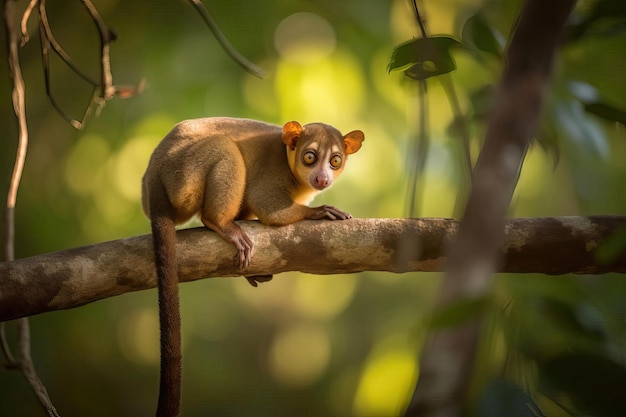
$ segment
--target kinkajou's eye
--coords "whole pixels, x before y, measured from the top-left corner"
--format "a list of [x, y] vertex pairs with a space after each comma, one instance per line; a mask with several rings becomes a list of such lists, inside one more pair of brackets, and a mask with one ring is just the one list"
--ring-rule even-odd
[[307, 151], [302, 155], [302, 159], [304, 163], [304, 164], [309, 166], [315, 164], [317, 160], [317, 156], [315, 152], [313, 151]]
[[342, 159], [340, 155], [333, 155], [330, 160], [330, 164], [333, 169], [337, 169], [341, 166], [342, 162]]

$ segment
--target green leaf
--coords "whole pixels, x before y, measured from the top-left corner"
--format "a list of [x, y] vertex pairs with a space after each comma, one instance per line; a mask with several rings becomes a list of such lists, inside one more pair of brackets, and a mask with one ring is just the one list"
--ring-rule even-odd
[[397, 46], [394, 50], [388, 68], [388, 72], [395, 70], [404, 70], [406, 75], [411, 78], [417, 80], [423, 80], [430, 77], [447, 73], [457, 69], [450, 52], [450, 47], [462, 47], [462, 44], [453, 38], [445, 36], [433, 37], [414, 39]]
[[626, 387], [626, 368], [620, 364], [600, 355], [575, 353], [569, 353], [541, 361], [537, 364], [540, 375], [540, 389], [550, 397], [557, 398], [562, 402], [564, 396], [578, 408], [582, 415], [609, 416], [626, 416], [626, 403], [624, 399], [624, 387]]
[[577, 101], [571, 100], [557, 103], [554, 110], [555, 116], [555, 121], [560, 131], [564, 133], [566, 138], [574, 142], [576, 146], [604, 157], [609, 154], [609, 147], [607, 139], [603, 131], [595, 120], [585, 115], [583, 104]]
[[568, 81], [565, 83], [569, 92], [574, 96], [581, 101], [585, 103], [598, 101], [599, 94], [596, 88], [588, 83], [582, 81], [575, 80], [571, 81]]
[[626, 15], [626, 3], [622, 0], [597, 0], [590, 2], [591, 6], [586, 14], [580, 18], [578, 22], [573, 24], [568, 28], [569, 34], [567, 41], [570, 42], [580, 39], [584, 34], [600, 36], [611, 36], [620, 34], [626, 32], [626, 26], [623, 19]]
[[584, 103], [584, 110], [599, 117], [611, 122], [618, 122], [626, 125], [626, 111], [604, 102], [600, 99], [600, 95], [596, 88], [587, 83], [579, 81], [571, 81], [567, 83], [568, 90], [578, 99]]
[[427, 79], [427, 78], [448, 73], [454, 71], [456, 68], [455, 64], [452, 60], [446, 61], [442, 60], [437, 67], [432, 61], [425, 61], [421, 63], [416, 64], [404, 71], [405, 75], [408, 77], [418, 81]]
[[614, 122], [618, 122], [626, 125], [626, 112], [616, 107], [610, 105], [603, 102], [599, 102], [587, 103], [584, 106], [585, 111], [595, 115], [608, 121]]
[[589, 20], [595, 20], [603, 18], [613, 18], [622, 16], [626, 16], [626, 3], [622, 0], [597, 0], [591, 4], [593, 5], [589, 14], [588, 17]]
[[478, 13], [468, 19], [465, 24], [462, 31], [462, 40], [465, 45], [472, 45], [477, 49], [500, 57], [505, 45], [504, 37], [494, 28], [488, 25], [482, 14]]

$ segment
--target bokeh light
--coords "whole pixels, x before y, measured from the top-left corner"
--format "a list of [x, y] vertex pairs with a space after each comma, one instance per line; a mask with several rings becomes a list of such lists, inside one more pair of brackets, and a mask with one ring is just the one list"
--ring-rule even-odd
[[281, 58], [292, 63], [303, 65], [311, 64], [327, 57], [332, 54], [336, 46], [336, 34], [331, 24], [326, 20], [320, 16], [309, 12], [300, 12], [291, 15], [282, 20], [276, 28], [274, 35], [274, 44]]

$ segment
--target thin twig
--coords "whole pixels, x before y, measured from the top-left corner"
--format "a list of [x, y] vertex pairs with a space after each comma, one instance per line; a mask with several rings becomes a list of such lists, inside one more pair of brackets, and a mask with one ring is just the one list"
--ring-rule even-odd
[[263, 78], [265, 74], [264, 70], [251, 62], [237, 51], [230, 43], [204, 5], [200, 0], [189, 0], [196, 9], [203, 19], [215, 37], [218, 42], [229, 56], [248, 72], [259, 78]]
[[110, 42], [116, 39], [116, 35], [106, 25], [96, 9], [90, 0], [81, 0], [94, 22], [99, 33], [101, 45], [100, 52], [101, 70], [100, 68], [101, 88], [101, 98], [105, 100], [105, 101], [110, 99], [116, 94], [116, 89], [112, 82], [112, 77], [110, 65]]
[[413, 0], [413, 6], [417, 21], [423, 38], [427, 38], [428, 36], [426, 28], [425, 22], [421, 15], [417, 4], [417, 0]]
[[44, 81], [46, 92], [50, 102], [60, 116], [70, 125], [79, 130], [82, 128], [82, 123], [66, 114], [56, 101], [51, 90], [49, 56], [49, 50], [50, 44], [44, 27], [45, 23], [43, 16], [45, 16], [45, 0], [40, 0], [40, 14], [43, 14], [40, 23], [40, 40], [42, 59], [42, 65], [44, 72]]
[[[50, 26], [45, 5], [45, 0], [33, 0], [33, 2], [40, 1], [39, 7], [40, 23], [40, 29], [41, 35], [44, 35], [47, 43], [59, 57], [71, 70], [88, 83], [94, 86], [98, 86], [98, 82], [80, 69], [58, 42], [54, 36]], [[23, 26], [22, 30], [24, 30]]]
[[[17, 154], [7, 197], [7, 208], [12, 211], [15, 208], [18, 191], [26, 156], [28, 143], [28, 130], [26, 121], [25, 104], [24, 82], [19, 61], [18, 44], [13, 20], [14, 16], [13, 2], [9, 0], [5, 0], [5, 22], [9, 47], [9, 62], [11, 75], [14, 85], [12, 96], [13, 106], [18, 123], [19, 129]], [[8, 225], [7, 229], [5, 252], [5, 257], [12, 260], [14, 257], [14, 222], [11, 221], [12, 224]], [[12, 216], [7, 216], [9, 220], [13, 220]]]
[[417, 217], [422, 207], [422, 190], [418, 191], [418, 182], [426, 167], [430, 141], [430, 136], [428, 118], [428, 103], [427, 99], [428, 95], [426, 80], [420, 80], [418, 84], [419, 110], [419, 130], [415, 145], [409, 154], [409, 182], [408, 180], [409, 206], [408, 213], [409, 217]]
[[47, 412], [50, 417], [60, 417], [60, 416], [50, 399], [47, 390], [45, 386], [37, 374], [31, 354], [30, 328], [28, 319], [20, 319], [18, 327], [18, 342], [20, 353], [21, 370], [33, 389], [40, 402]]
[[464, 160], [468, 174], [471, 179], [472, 173], [472, 165], [470, 147], [470, 138], [467, 120], [462, 111], [457, 93], [452, 79], [449, 74], [443, 74], [439, 79], [445, 91], [454, 115], [455, 123], [460, 124], [462, 127], [461, 131], [462, 135], [461, 139], [464, 153]]
[[27, 23], [29, 19], [32, 12], [37, 4], [39, 0], [30, 0], [29, 4], [23, 14], [21, 21], [21, 31], [22, 37], [21, 42], [21, 46], [25, 45], [29, 41], [29, 37], [27, 27]]
[[[126, 98], [136, 95], [143, 90], [143, 80], [137, 87], [131, 86], [113, 86], [110, 64], [110, 43], [115, 39], [115, 35], [105, 24], [98, 12], [89, 0], [81, 0], [95, 23], [98, 31], [101, 43], [100, 48], [100, 83], [80, 69], [55, 38], [51, 29], [47, 15], [45, 0], [31, 0], [29, 8], [39, 3], [40, 25], [40, 36], [46, 93], [52, 105], [62, 118], [76, 129], [82, 129], [85, 121], [92, 111], [95, 104], [99, 109], [109, 100], [115, 96]], [[76, 74], [95, 88], [90, 101], [80, 121], [67, 115], [56, 101], [51, 90], [49, 54], [51, 48], [65, 64]], [[22, 32], [24, 37], [28, 17], [25, 13], [22, 19]], [[30, 10], [26, 9], [29, 15]]]
[[[421, 196], [418, 190], [418, 182], [421, 174], [425, 171], [430, 139], [428, 121], [427, 80], [420, 80], [418, 85], [419, 107], [419, 131], [415, 148], [410, 154], [411, 161], [409, 164], [409, 179], [408, 183], [409, 191], [409, 208], [408, 212], [409, 216], [418, 216], [421, 208]], [[421, 15], [417, 4], [417, 0], [413, 0], [412, 3], [416, 20], [420, 29], [423, 39], [428, 37], [426, 25]]]
[[461, 183], [457, 192], [457, 196], [453, 214], [460, 217], [466, 202], [468, 192], [473, 174], [470, 144], [470, 136], [468, 123], [466, 118], [462, 111], [452, 78], [449, 74], [442, 74], [439, 78], [440, 83], [444, 89], [452, 110], [454, 119], [453, 124], [453, 132], [459, 134], [462, 146], [462, 165], [464, 165], [461, 174]]
[[[14, 213], [18, 191], [26, 158], [28, 143], [28, 130], [25, 111], [25, 89], [19, 61], [18, 46], [19, 29], [14, 24], [15, 17], [14, 0], [5, 0], [5, 10], [4, 17], [8, 43], [10, 73], [13, 80], [13, 90], [12, 94], [13, 106], [19, 128], [16, 158], [7, 196], [5, 219], [5, 260], [11, 260], [15, 259], [14, 246], [15, 227], [14, 220]], [[11, 365], [17, 365], [31, 386], [42, 406], [51, 417], [59, 416], [47, 393], [46, 389], [36, 372], [32, 359], [30, 347], [30, 332], [28, 319], [24, 318], [18, 321], [18, 331], [19, 361], [15, 361], [10, 353], [3, 328], [0, 334], [2, 341], [2, 349]]]
[[7, 340], [6, 333], [6, 327], [4, 322], [0, 322], [0, 344], [2, 351], [3, 355], [6, 359], [5, 368], [9, 369], [13, 369], [17, 367], [17, 362], [14, 358]]

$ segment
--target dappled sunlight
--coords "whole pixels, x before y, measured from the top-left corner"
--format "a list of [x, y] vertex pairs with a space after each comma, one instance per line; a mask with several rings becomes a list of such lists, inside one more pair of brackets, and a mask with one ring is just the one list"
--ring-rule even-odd
[[248, 285], [244, 285], [239, 281], [233, 281], [233, 290], [238, 299], [245, 305], [253, 310], [256, 318], [264, 317], [272, 320], [291, 321], [305, 318], [322, 322], [332, 319], [343, 312], [352, 300], [358, 283], [353, 275], [316, 276], [295, 272], [289, 272], [278, 276], [270, 283], [254, 288]]
[[347, 51], [338, 48], [333, 55], [305, 66], [291, 63], [283, 60], [279, 61], [276, 68], [276, 77], [275, 92], [279, 98], [279, 116], [284, 120], [300, 119], [306, 122], [313, 121], [323, 121], [332, 125], [343, 125], [357, 117], [364, 106], [365, 90], [363, 75], [359, 64], [355, 57]]
[[123, 197], [132, 202], [140, 201], [141, 197], [141, 179], [148, 164], [149, 157], [155, 146], [162, 138], [158, 136], [136, 136], [129, 139], [119, 151], [115, 155], [110, 162], [111, 179], [116, 190]]
[[121, 198], [119, 192], [115, 190], [111, 183], [107, 181], [98, 191], [93, 193], [90, 197], [90, 204], [86, 206], [79, 219], [82, 232], [93, 241], [100, 241], [110, 237], [111, 229], [112, 226], [122, 223], [124, 219], [130, 218], [137, 208], [136, 203]]
[[564, 215], [573, 215], [578, 214], [577, 204], [575, 200], [572, 183], [567, 172], [567, 168], [562, 163], [555, 167], [553, 157], [535, 143], [528, 151], [513, 195], [510, 215], [517, 217]]
[[[402, 83], [404, 75], [397, 72], [388, 73], [387, 66], [389, 62], [389, 51], [385, 50], [381, 50], [372, 57], [370, 68], [372, 85], [380, 99], [384, 99], [386, 102], [394, 107], [398, 114], [403, 115], [409, 110], [408, 104], [411, 103], [410, 95], [414, 90], [413, 86], [409, 86]], [[391, 126], [388, 128], [395, 128], [400, 131], [403, 131], [402, 126]], [[416, 111], [411, 106], [410, 111]]]
[[[346, 50], [337, 47], [335, 31], [331, 24], [320, 16], [310, 13], [296, 13], [285, 18], [277, 27], [274, 34], [275, 45], [280, 57], [275, 68], [275, 88], [272, 92], [252, 81], [248, 82], [246, 98], [251, 103], [259, 103], [258, 97], [278, 96], [278, 112], [281, 120], [299, 119], [304, 122], [323, 121], [330, 124], [343, 124], [347, 120], [354, 119], [362, 108], [365, 88], [362, 71], [356, 58]], [[255, 95], [251, 87], [256, 87]]]
[[280, 329], [275, 336], [269, 351], [268, 366], [272, 375], [278, 382], [291, 387], [303, 387], [313, 384], [324, 372], [328, 366], [331, 354], [331, 345], [329, 336], [323, 325], [304, 322], [298, 322]]
[[82, 204], [78, 220], [83, 234], [91, 241], [100, 241], [110, 238], [112, 228], [124, 222], [120, 219], [135, 219], [141, 211], [141, 179], [148, 163], [151, 152], [158, 143], [173, 126], [174, 122], [166, 117], [154, 115], [146, 117], [133, 127], [134, 134], [129, 135], [121, 147], [113, 150], [108, 139], [97, 135], [87, 134], [81, 137], [64, 162], [64, 178], [70, 190], [84, 198], [90, 204]]
[[[20, 257], [149, 233], [150, 225], [141, 208], [141, 179], [153, 150], [176, 123], [188, 118], [222, 116], [253, 118], [280, 125], [292, 120], [329, 123], [344, 133], [358, 129], [366, 134], [362, 149], [349, 157], [344, 171], [333, 187], [316, 197], [311, 205], [330, 204], [361, 218], [408, 216], [408, 167], [417, 160], [416, 145], [421, 127], [418, 83], [398, 71], [387, 72], [395, 46], [421, 36], [410, 1], [284, 2], [249, 2], [244, 8], [233, 2], [214, 2], [211, 13], [235, 49], [267, 71], [263, 80], [249, 74], [232, 61], [188, 4], [113, 1], [96, 5], [119, 39], [110, 47], [115, 84], [134, 84], [146, 80], [144, 93], [126, 100], [113, 99], [87, 117], [84, 130], [76, 133], [57, 113], [46, 96], [35, 24], [31, 26], [31, 42], [21, 49], [31, 141], [16, 210], [16, 257]], [[204, 280], [180, 285], [184, 358], [184, 415], [273, 415], [370, 416], [399, 415], [409, 400], [418, 374], [418, 354], [429, 330], [427, 316], [444, 273], [399, 273], [366, 271], [359, 274], [318, 276], [296, 272], [277, 274], [272, 281], [252, 288], [243, 277]], [[60, 410], [82, 415], [148, 415], [154, 411], [159, 358], [157, 297], [154, 289], [95, 302], [89, 306], [33, 318], [33, 356]], [[551, 140], [530, 146], [508, 214], [512, 217], [625, 213], [626, 193], [620, 192], [626, 172], [623, 123], [602, 124], [602, 115], [583, 111], [589, 103], [579, 103], [558, 117], [550, 110], [544, 119], [564, 123]], [[427, 81], [428, 161], [418, 179], [419, 217], [460, 216], [465, 202], [455, 200], [469, 185], [460, 134], [463, 123], [456, 123], [443, 81], [451, 81], [468, 125], [470, 153], [476, 163], [485, 136], [489, 91], [480, 87], [498, 82], [503, 66], [499, 54], [461, 48], [451, 51], [457, 70]], [[562, 278], [513, 275], [495, 289], [496, 299], [507, 307], [490, 324], [478, 350], [481, 379], [505, 370], [532, 379], [539, 369], [511, 362], [520, 354], [511, 333], [524, 338], [524, 348], [541, 348], [548, 352], [569, 349], [573, 339], [558, 326], [564, 314], [549, 323], [545, 298], [555, 298], [580, 313], [578, 293], [570, 294]], [[574, 77], [597, 89], [597, 96], [623, 113], [625, 107], [620, 56], [625, 34], [593, 38], [591, 29], [582, 44], [572, 40], [558, 60], [556, 80], [566, 86]], [[421, 2], [430, 35], [445, 34], [462, 41], [463, 22], [480, 10], [489, 24], [508, 37], [520, 5], [514, 2], [493, 5], [482, 0]], [[51, 20], [63, 36], [63, 43], [90, 77], [98, 79], [97, 42], [91, 19], [79, 20], [80, 4], [68, 12], [50, 1]], [[611, 300], [604, 317], [619, 338], [605, 339], [612, 349], [621, 348], [625, 332], [613, 313], [623, 306], [624, 281], [616, 273], [614, 277], [570, 278], [598, 301]], [[73, 118], [80, 116], [88, 83], [60, 68], [60, 60], [51, 54], [52, 93]], [[31, 394], [9, 377], [0, 379], [0, 415], [32, 415], [18, 399]], [[6, 72], [3, 111], [7, 141], [2, 141], [6, 187], [15, 152], [15, 127]], [[519, 315], [524, 332], [511, 328], [512, 311]], [[576, 129], [582, 117], [591, 118], [592, 131]], [[72, 26], [89, 27], [91, 43]], [[85, 406], [75, 401], [77, 394], [92, 396]], [[196, 218], [178, 228], [203, 226]], [[557, 101], [564, 92], [552, 90], [549, 101]], [[85, 381], [102, 386], [101, 390], [85, 388]], [[560, 163], [554, 167], [553, 152], [559, 152]], [[550, 412], [550, 400], [538, 397]]]
[[406, 335], [392, 335], [378, 342], [364, 365], [354, 400], [353, 407], [353, 416], [386, 416], [399, 415], [409, 402], [417, 376], [417, 365], [415, 347], [408, 344]]
[[65, 163], [65, 179], [69, 188], [77, 194], [82, 196], [92, 203], [84, 206], [78, 221], [85, 236], [94, 241], [101, 240], [109, 232], [112, 225], [119, 224], [119, 219], [127, 216], [135, 202], [130, 202], [126, 199], [120, 201], [120, 194], [114, 189], [107, 168], [107, 161], [112, 161], [111, 157], [112, 151], [106, 139], [93, 135], [85, 135], [72, 150]]
[[276, 28], [274, 35], [274, 43], [277, 50], [282, 59], [297, 64], [310, 64], [325, 58], [334, 52], [336, 45], [336, 35], [334, 30], [330, 23], [320, 16], [312, 13], [304, 12], [300, 12], [291, 15], [282, 20]]
[[403, 178], [402, 156], [397, 147], [397, 138], [389, 137], [389, 131], [370, 121], [364, 120], [362, 125], [352, 127], [348, 129], [362, 129], [365, 134], [365, 141], [358, 153], [349, 157], [347, 167], [339, 181], [349, 183], [351, 188], [357, 191], [359, 195], [374, 196], [382, 190], [391, 187]]

